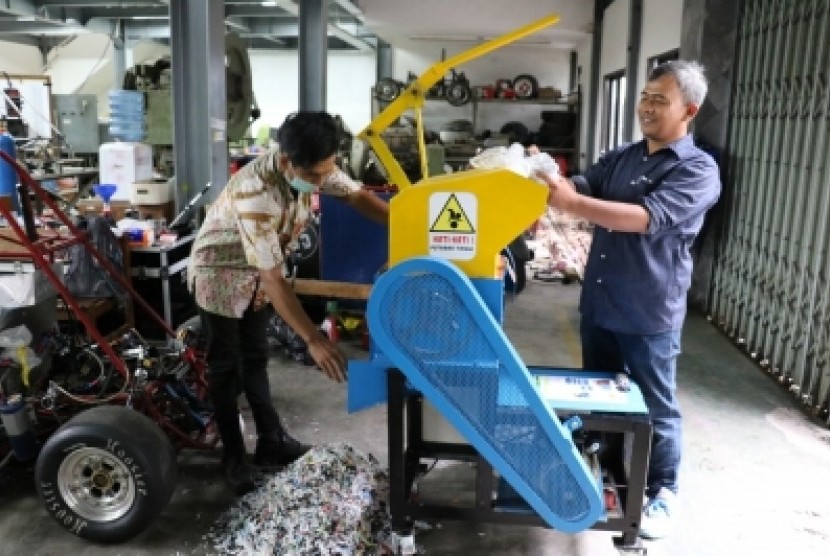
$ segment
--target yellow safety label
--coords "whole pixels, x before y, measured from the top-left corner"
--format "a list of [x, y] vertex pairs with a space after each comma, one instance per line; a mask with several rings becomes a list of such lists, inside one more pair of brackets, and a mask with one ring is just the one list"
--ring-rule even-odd
[[431, 225], [430, 230], [432, 232], [466, 233], [475, 233], [475, 229], [464, 209], [455, 194], [450, 194], [446, 202], [437, 217]]

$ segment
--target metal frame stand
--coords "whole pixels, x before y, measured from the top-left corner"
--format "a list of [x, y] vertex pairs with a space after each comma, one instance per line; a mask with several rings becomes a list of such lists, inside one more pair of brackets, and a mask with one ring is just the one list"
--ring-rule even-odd
[[[548, 526], [530, 507], [517, 509], [515, 505], [499, 507], [498, 482], [489, 463], [470, 445], [456, 443], [425, 441], [423, 437], [422, 394], [407, 387], [405, 376], [395, 368], [388, 371], [388, 426], [390, 509], [393, 531], [409, 544], [413, 534], [412, 524], [414, 520], [451, 519], [508, 524]], [[620, 441], [609, 445], [602, 460], [604, 486], [616, 493], [620, 511], [593, 525], [592, 530], [618, 531], [622, 534], [613, 541], [620, 552], [646, 554], [638, 537], [642, 512], [650, 448], [652, 427], [647, 415], [598, 412], [578, 415], [583, 423], [582, 433], [612, 434]], [[475, 501], [472, 506], [454, 506], [428, 503], [418, 496], [417, 479], [423, 467], [421, 459], [470, 462], [476, 464]], [[626, 434], [632, 434], [631, 455], [625, 462], [622, 438]], [[415, 554], [409, 551], [398, 553]]]

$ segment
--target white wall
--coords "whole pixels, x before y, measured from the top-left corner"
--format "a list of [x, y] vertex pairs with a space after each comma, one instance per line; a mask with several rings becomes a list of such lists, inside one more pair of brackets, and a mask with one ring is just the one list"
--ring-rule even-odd
[[[329, 50], [328, 54], [327, 75], [327, 111], [341, 116], [348, 127], [355, 134], [364, 128], [371, 119], [371, 102], [370, 91], [375, 82], [376, 65], [374, 53], [343, 52]], [[299, 66], [297, 51], [278, 51], [254, 50], [249, 52], [252, 68], [254, 93], [262, 114], [259, 120], [253, 124], [255, 136], [258, 128], [263, 125], [278, 127], [287, 115], [299, 109]]]
[[607, 74], [626, 68], [629, 39], [630, 11], [630, 0], [616, 0], [606, 9], [603, 21], [601, 57], [600, 64], [600, 75], [603, 79]]
[[0, 41], [0, 70], [10, 74], [17, 74], [38, 75], [42, 75], [42, 64], [40, 52], [36, 47], [32, 46], [22, 45], [10, 42]]
[[[69, 44], [50, 53], [47, 73], [52, 76], [54, 85], [53, 94], [93, 94], [97, 95], [99, 119], [106, 121], [109, 117], [107, 94], [110, 90], [122, 87], [120, 76], [117, 83], [113, 61], [115, 53], [108, 35], [100, 34], [87, 34], [79, 36]], [[125, 54], [126, 67], [129, 68], [136, 64], [152, 62], [170, 53], [169, 48], [164, 45], [150, 41], [129, 44]]]
[[630, 14], [630, 0], [616, 0], [606, 9], [603, 20], [599, 81], [596, 86], [600, 88], [599, 92], [596, 117], [596, 125], [594, 152], [597, 157], [600, 151], [602, 113], [604, 100], [602, 89], [607, 75], [626, 69], [629, 38]]
[[[40, 51], [35, 47], [0, 41], [0, 70], [11, 76], [11, 86], [19, 91], [23, 101], [22, 108], [22, 115], [24, 120], [28, 125], [29, 137], [38, 137], [51, 136], [51, 129], [48, 121], [50, 108], [49, 101], [49, 88], [44, 80], [38, 79], [21, 79], [20, 76], [43, 76]], [[0, 115], [6, 115], [6, 98], [0, 94]], [[0, 89], [8, 88], [8, 81], [0, 73]]]
[[54, 49], [49, 53], [46, 72], [52, 76], [55, 94], [72, 94], [76, 93], [93, 94], [97, 93], [86, 87], [79, 89], [84, 85], [88, 85], [97, 72], [99, 80], [105, 66], [109, 66], [109, 72], [106, 77], [109, 85], [113, 85], [114, 79], [112, 67], [113, 51], [109, 36], [102, 34], [85, 34], [78, 36], [71, 42], [65, 46]]
[[[639, 64], [639, 75], [633, 77], [637, 80], [637, 92], [644, 86], [647, 71], [647, 59], [679, 47], [681, 37], [683, 0], [644, 0], [641, 44]], [[630, 7], [630, 0], [616, 0], [606, 10], [603, 22], [600, 68], [600, 82], [596, 85], [602, 88], [604, 77], [610, 73], [626, 69], [627, 61], [628, 38]], [[594, 152], [598, 154], [600, 136], [599, 132], [603, 103], [601, 89], [596, 113], [597, 131]], [[642, 135], [635, 118], [635, 127], [633, 133], [634, 140], [640, 139]], [[583, 144], [585, 135], [585, 127], [583, 127]], [[590, 67], [590, 62], [586, 62], [585, 67]]]
[[[648, 69], [647, 64], [648, 59], [674, 49], [679, 48], [682, 28], [682, 22], [683, 0], [644, 0], [643, 11], [643, 31], [639, 63], [640, 73], [637, 77], [637, 90], [640, 91], [645, 84]], [[635, 126], [634, 133], [634, 140], [642, 138], [639, 126]]]
[[[66, 94], [81, 93], [98, 95], [98, 116], [105, 122], [108, 118], [107, 91], [120, 86], [114, 75], [113, 50], [109, 37], [103, 34], [84, 34], [69, 43], [50, 52], [45, 70], [37, 48], [0, 41], [0, 69], [13, 74], [49, 75], [53, 83], [52, 94]], [[371, 118], [370, 91], [375, 82], [375, 53], [362, 53], [329, 51], [327, 95], [328, 101], [327, 111], [340, 115], [355, 134], [368, 124]], [[252, 68], [254, 93], [262, 111], [262, 118], [253, 124], [255, 134], [260, 125], [279, 126], [287, 114], [298, 109], [299, 88], [298, 83], [298, 57], [296, 51], [249, 51]], [[169, 48], [154, 42], [148, 41], [131, 45], [126, 54], [127, 67], [140, 63], [153, 61], [169, 53]]]
[[[109, 118], [109, 112], [106, 95], [109, 90], [118, 87], [114, 73], [113, 58], [114, 53], [108, 35], [90, 33], [77, 35], [71, 42], [51, 50], [44, 66], [38, 48], [8, 43], [0, 41], [0, 69], [11, 74], [49, 75], [52, 85], [51, 94], [94, 94], [98, 96], [98, 115], [103, 121]], [[155, 59], [169, 53], [169, 48], [154, 42], [147, 41], [131, 45], [126, 54], [127, 66]], [[37, 93], [28, 93], [34, 103]], [[24, 102], [24, 116], [30, 119]], [[43, 109], [48, 114], [48, 108]], [[42, 106], [46, 106], [44, 99]]]

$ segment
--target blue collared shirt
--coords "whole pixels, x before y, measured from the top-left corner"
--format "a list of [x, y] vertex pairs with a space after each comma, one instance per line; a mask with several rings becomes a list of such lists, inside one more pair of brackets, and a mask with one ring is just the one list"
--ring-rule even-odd
[[643, 205], [649, 214], [648, 230], [644, 233], [618, 232], [595, 226], [591, 248], [586, 266], [580, 304], [582, 318], [609, 330], [633, 334], [655, 334], [681, 328], [686, 314], [686, 295], [691, 283], [692, 267], [691, 245], [703, 225], [705, 213], [719, 198], [721, 187], [718, 168], [711, 156], [695, 146], [691, 136], [686, 136], [649, 156], [645, 140], [620, 147], [604, 155], [581, 176], [572, 178], [579, 193], [602, 199]]

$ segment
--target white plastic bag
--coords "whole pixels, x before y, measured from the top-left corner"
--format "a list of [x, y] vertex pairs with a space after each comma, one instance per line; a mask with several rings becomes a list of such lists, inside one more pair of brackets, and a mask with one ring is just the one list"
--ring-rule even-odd
[[547, 153], [540, 152], [526, 157], [526, 149], [519, 143], [514, 143], [509, 147], [499, 146], [486, 149], [470, 160], [470, 165], [475, 168], [488, 169], [506, 168], [524, 177], [539, 180], [535, 177], [538, 171], [548, 174], [558, 175], [559, 169], [554, 159]]
[[41, 360], [29, 346], [33, 338], [31, 333], [25, 325], [21, 325], [0, 331], [0, 347], [5, 348], [2, 354], [3, 357], [10, 359], [18, 363], [24, 368], [24, 372], [28, 373], [29, 368], [33, 368], [40, 364]]

